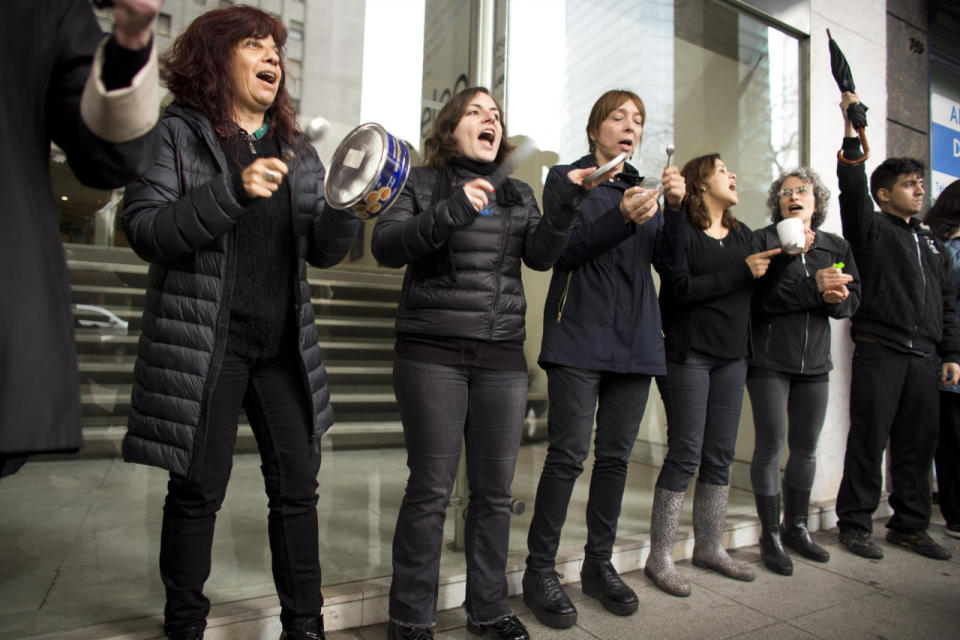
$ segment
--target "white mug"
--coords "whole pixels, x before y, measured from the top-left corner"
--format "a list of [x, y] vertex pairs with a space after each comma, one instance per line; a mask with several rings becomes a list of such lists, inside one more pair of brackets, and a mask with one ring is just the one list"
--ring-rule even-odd
[[798, 218], [785, 218], [776, 224], [776, 229], [783, 251], [789, 255], [795, 255], [802, 252], [806, 244], [806, 239], [803, 221]]

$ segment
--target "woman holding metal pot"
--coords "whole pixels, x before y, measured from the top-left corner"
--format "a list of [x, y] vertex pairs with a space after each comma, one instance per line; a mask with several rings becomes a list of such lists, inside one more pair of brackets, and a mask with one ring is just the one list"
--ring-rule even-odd
[[486, 89], [474, 86], [457, 93], [439, 112], [433, 130], [424, 143], [424, 166], [413, 168], [398, 201], [377, 221], [372, 238], [372, 252], [383, 265], [406, 268], [396, 326], [394, 386], [401, 413], [410, 473], [395, 532], [387, 635], [389, 639], [432, 639], [445, 514], [464, 444], [470, 493], [465, 532], [467, 575], [465, 605], [470, 633], [495, 639], [520, 640], [529, 636], [507, 602], [506, 564], [509, 532], [511, 485], [526, 406], [528, 375], [522, 344], [525, 337], [525, 301], [521, 279], [521, 262], [536, 270], [548, 270], [562, 253], [586, 188], [580, 183], [594, 168], [570, 171], [554, 199], [546, 201], [542, 218], [529, 185], [510, 178], [496, 184], [489, 181], [511, 149], [499, 105]]
[[[807, 512], [815, 472], [817, 443], [826, 413], [828, 394], [828, 373], [832, 368], [830, 318], [850, 318], [860, 303], [860, 282], [849, 243], [839, 236], [818, 229], [826, 216], [830, 193], [817, 174], [806, 167], [781, 174], [770, 186], [767, 203], [773, 224], [754, 233], [758, 244], [764, 250], [782, 245], [777, 228], [782, 220], [800, 219], [808, 241], [802, 250], [775, 256], [767, 272], [755, 285], [752, 307], [752, 350], [746, 386], [750, 395], [756, 433], [751, 469], [751, 479], [762, 528], [760, 543], [762, 560], [767, 568], [782, 575], [792, 575], [793, 565], [784, 545], [812, 561], [827, 562], [830, 554], [813, 541], [807, 528]], [[782, 481], [784, 512], [782, 527], [780, 520], [781, 496], [780, 461], [784, 445], [789, 444], [790, 453]]]
[[729, 468], [733, 461], [749, 353], [750, 298], [755, 279], [762, 277], [779, 248], [755, 253], [751, 231], [729, 211], [739, 200], [736, 175], [728, 169], [717, 153], [691, 159], [681, 170], [686, 185], [685, 212], [667, 212], [660, 258], [662, 262], [660, 300], [666, 344], [667, 374], [656, 379], [666, 408], [668, 450], [655, 487], [651, 518], [651, 550], [644, 570], [658, 587], [674, 596], [688, 596], [691, 588], [673, 563], [672, 553], [688, 481], [699, 471], [693, 505], [694, 537], [693, 563], [738, 580], [751, 581], [755, 576], [751, 568], [734, 562], [721, 545], [729, 490]]
[[[639, 607], [636, 595], [620, 578], [611, 562], [630, 456], [644, 414], [652, 376], [666, 373], [660, 315], [651, 265], [659, 265], [658, 244], [664, 219], [657, 202], [659, 190], [640, 187], [642, 178], [625, 157], [633, 155], [639, 145], [645, 118], [645, 103], [630, 90], [610, 90], [595, 101], [586, 126], [589, 153], [572, 164], [552, 167], [543, 190], [548, 201], [569, 170], [619, 160], [613, 171], [614, 177], [599, 184], [580, 204], [580, 214], [564, 254], [554, 268], [545, 305], [542, 345], [539, 362], [548, 374], [549, 412], [549, 445], [539, 484], [527, 541], [528, 553], [523, 581], [523, 599], [541, 623], [554, 628], [567, 628], [577, 621], [577, 611], [561, 586], [554, 563], [572, 492], [594, 439], [594, 456], [586, 514], [588, 534], [580, 577], [583, 591], [616, 615], [629, 615]], [[669, 167], [662, 176], [667, 206], [679, 210], [684, 194], [684, 182], [676, 167]]]
[[165, 633], [172, 639], [202, 638], [210, 605], [202, 590], [210, 571], [214, 524], [230, 475], [239, 411], [245, 410], [259, 447], [268, 502], [268, 528], [274, 579], [281, 606], [282, 638], [302, 640], [324, 638], [316, 504], [320, 456], [319, 439], [333, 419], [306, 275], [306, 263], [322, 268], [335, 265], [347, 254], [360, 223], [351, 214], [326, 207], [322, 195], [324, 167], [297, 127], [285, 80], [283, 50], [288, 31], [280, 21], [257, 9], [239, 6], [209, 11], [193, 21], [163, 57], [165, 83], [175, 98], [160, 120], [161, 150], [153, 169], [127, 189], [123, 224], [132, 247], [150, 266], [129, 426], [123, 447], [125, 459], [166, 468], [170, 474], [162, 524], [160, 570], [166, 590]]

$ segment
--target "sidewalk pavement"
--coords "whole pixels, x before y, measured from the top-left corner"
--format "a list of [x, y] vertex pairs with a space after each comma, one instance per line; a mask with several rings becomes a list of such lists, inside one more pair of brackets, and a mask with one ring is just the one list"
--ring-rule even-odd
[[[561, 631], [540, 626], [518, 595], [510, 599], [513, 607], [529, 630], [532, 640], [574, 640], [705, 639], [726, 638], [794, 640], [830, 639], [953, 640], [960, 638], [960, 541], [944, 535], [942, 523], [930, 525], [929, 534], [954, 552], [951, 561], [934, 561], [882, 541], [885, 530], [881, 521], [875, 522], [875, 534], [886, 555], [881, 561], [869, 560], [851, 554], [837, 541], [835, 529], [814, 534], [817, 541], [832, 553], [829, 563], [815, 563], [791, 554], [796, 571], [789, 578], [772, 573], [761, 564], [758, 546], [746, 547], [731, 553], [738, 562], [751, 563], [758, 576], [752, 583], [739, 582], [710, 571], [695, 568], [688, 560], [677, 564], [691, 583], [692, 593], [688, 598], [675, 598], [658, 590], [639, 570], [621, 576], [638, 594], [640, 605], [636, 614], [618, 618], [581, 592], [579, 583], [565, 586], [579, 613], [576, 626]], [[436, 633], [437, 640], [468, 640], [477, 638], [467, 633], [465, 613], [460, 608], [438, 613]], [[384, 640], [385, 623], [326, 634], [329, 640]]]

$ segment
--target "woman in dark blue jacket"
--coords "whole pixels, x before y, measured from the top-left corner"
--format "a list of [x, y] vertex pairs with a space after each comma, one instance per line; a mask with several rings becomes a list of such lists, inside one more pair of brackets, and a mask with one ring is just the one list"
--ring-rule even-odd
[[[792, 575], [793, 565], [783, 548], [783, 543], [804, 557], [821, 562], [829, 560], [829, 553], [814, 543], [807, 529], [807, 513], [815, 469], [816, 447], [827, 408], [831, 337], [829, 318], [851, 317], [860, 302], [860, 285], [850, 246], [843, 238], [818, 229], [825, 217], [830, 194], [817, 174], [805, 167], [781, 174], [771, 185], [767, 202], [774, 224], [755, 232], [756, 243], [764, 249], [780, 246], [775, 224], [788, 217], [802, 220], [809, 241], [803, 251], [794, 255], [780, 254], [773, 259], [766, 275], [757, 282], [753, 296], [751, 360], [746, 384], [751, 398], [756, 436], [750, 476], [762, 525], [761, 554], [766, 568], [783, 575]], [[783, 448], [788, 441], [790, 452], [782, 484], [784, 515], [782, 530], [780, 523], [781, 484], [779, 464]]]
[[[539, 484], [528, 539], [527, 567], [523, 580], [524, 600], [543, 624], [560, 629], [576, 623], [577, 611], [564, 593], [555, 570], [555, 558], [571, 494], [589, 450], [594, 420], [596, 424], [595, 453], [586, 518], [589, 531], [581, 577], [584, 592], [600, 601], [611, 612], [625, 616], [637, 610], [637, 596], [620, 579], [610, 562], [631, 451], [645, 410], [651, 377], [665, 373], [664, 349], [656, 291], [650, 268], [657, 261], [657, 244], [664, 218], [657, 208], [658, 190], [642, 191], [637, 170], [622, 160], [609, 178], [592, 190], [579, 206], [580, 215], [563, 255], [554, 268], [545, 306], [543, 340], [539, 363], [547, 372], [550, 407], [548, 421], [550, 443]], [[566, 174], [572, 169], [607, 163], [623, 152], [632, 154], [639, 142], [645, 117], [644, 102], [631, 91], [609, 90], [594, 103], [586, 128], [590, 153], [573, 164], [552, 167], [543, 190], [546, 207]], [[676, 168], [670, 167], [662, 175], [668, 205], [679, 209], [685, 186]]]

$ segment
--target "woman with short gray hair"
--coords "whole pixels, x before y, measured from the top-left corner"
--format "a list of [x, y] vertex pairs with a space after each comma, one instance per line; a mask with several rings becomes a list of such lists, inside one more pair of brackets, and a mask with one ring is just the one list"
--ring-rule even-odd
[[[776, 226], [785, 219], [799, 219], [803, 224], [807, 244], [796, 252], [785, 251], [774, 258], [767, 273], [756, 283], [752, 303], [752, 351], [746, 384], [751, 399], [756, 433], [755, 446], [751, 467], [751, 479], [762, 527], [761, 554], [766, 568], [782, 575], [792, 575], [793, 565], [782, 545], [813, 561], [826, 562], [830, 555], [812, 541], [807, 528], [807, 511], [815, 471], [817, 443], [826, 412], [828, 396], [828, 373], [832, 367], [830, 352], [831, 336], [829, 318], [851, 317], [860, 302], [859, 279], [849, 244], [841, 237], [817, 229], [826, 217], [830, 193], [813, 170], [803, 167], [781, 174], [770, 187], [767, 202], [773, 224], [755, 232], [758, 245], [764, 249], [781, 246]], [[781, 488], [779, 463], [785, 442], [789, 444], [790, 452], [782, 484], [784, 515], [782, 530], [780, 522]]]

